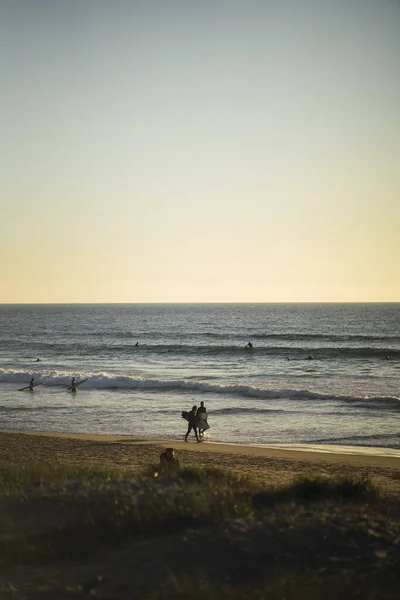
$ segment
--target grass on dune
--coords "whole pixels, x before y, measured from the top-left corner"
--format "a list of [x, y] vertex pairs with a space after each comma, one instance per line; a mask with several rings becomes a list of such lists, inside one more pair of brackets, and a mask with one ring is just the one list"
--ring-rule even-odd
[[[389, 501], [366, 479], [300, 478], [291, 485], [267, 486], [219, 468], [183, 468], [174, 476], [153, 478], [151, 468], [139, 474], [123, 470], [82, 469], [59, 464], [49, 465], [34, 464], [0, 469], [0, 504], [1, 508], [0, 567], [32, 566], [50, 569], [55, 560], [76, 564], [98, 554], [99, 550], [108, 551], [118, 545], [154, 540], [154, 561], [157, 556], [160, 539], [175, 540], [181, 554], [181, 543], [174, 537], [181, 532], [194, 531], [194, 550], [201, 548], [202, 564], [198, 573], [186, 571], [191, 563], [161, 578], [146, 598], [153, 600], [195, 600], [206, 597], [210, 600], [263, 600], [325, 598], [378, 598], [377, 591], [381, 585], [393, 586], [392, 548], [387, 554], [391, 560], [375, 565], [386, 552], [383, 528], [399, 515], [398, 502]], [[386, 515], [379, 528], [377, 523], [371, 546], [367, 511]], [[366, 574], [354, 579], [353, 567], [366, 569]], [[344, 561], [337, 570], [332, 570], [330, 552], [335, 560]], [[217, 575], [209, 573], [219, 561]], [[243, 533], [235, 533], [235, 527], [242, 528]], [[219, 576], [230, 572], [226, 580]]]
[[15, 467], [0, 470], [0, 491], [3, 497], [21, 504], [29, 504], [31, 512], [42, 505], [58, 512], [60, 517], [50, 528], [46, 527], [46, 520], [38, 524], [37, 531], [28, 532], [25, 541], [7, 539], [8, 550], [2, 557], [9, 563], [19, 555], [21, 560], [38, 562], [54, 558], [89, 554], [96, 548], [128, 539], [136, 534], [147, 535], [176, 531], [191, 526], [201, 526], [233, 519], [254, 516], [256, 512], [270, 506], [326, 500], [356, 501], [369, 501], [378, 499], [380, 493], [366, 480], [300, 480], [289, 486], [279, 487], [261, 487], [248, 478], [217, 468], [184, 468], [175, 477], [156, 479], [115, 470], [80, 469], [59, 465], [33, 464], [25, 467]]

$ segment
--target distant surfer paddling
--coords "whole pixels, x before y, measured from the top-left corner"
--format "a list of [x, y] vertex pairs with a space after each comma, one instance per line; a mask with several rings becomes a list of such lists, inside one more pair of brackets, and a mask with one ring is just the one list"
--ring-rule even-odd
[[253, 349], [253, 344], [249, 341], [247, 345], [246, 346], [247, 348], [252, 349]]

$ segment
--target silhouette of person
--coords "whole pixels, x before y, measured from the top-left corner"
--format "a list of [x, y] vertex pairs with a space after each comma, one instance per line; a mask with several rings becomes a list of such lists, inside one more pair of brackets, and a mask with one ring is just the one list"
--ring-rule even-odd
[[179, 461], [176, 457], [174, 448], [166, 448], [165, 452], [160, 455], [160, 465], [159, 469], [161, 473], [171, 474], [179, 470], [180, 466]]
[[201, 441], [198, 436], [197, 427], [195, 423], [197, 415], [197, 407], [198, 406], [194, 405], [191, 410], [188, 414], [189, 417], [188, 428], [187, 432], [185, 436], [185, 442], [187, 442], [187, 440], [189, 433], [193, 430], [195, 434], [196, 439], [199, 443]]
[[249, 341], [247, 345], [247, 347], [252, 349], [253, 347], [252, 343]]
[[[203, 401], [200, 401], [200, 406], [197, 410], [197, 417], [206, 422], [208, 417], [206, 408]], [[200, 427], [199, 426], [198, 431], [199, 435], [203, 437], [205, 429], [200, 429]]]

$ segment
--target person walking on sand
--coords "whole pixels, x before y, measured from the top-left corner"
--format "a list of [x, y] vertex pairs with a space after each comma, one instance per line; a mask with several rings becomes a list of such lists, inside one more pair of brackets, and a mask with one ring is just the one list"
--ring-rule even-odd
[[[202, 420], [206, 422], [208, 417], [206, 408], [203, 401], [200, 401], [200, 406], [197, 410], [197, 417]], [[198, 427], [198, 432], [201, 438], [204, 434], [205, 430]]]
[[201, 441], [198, 436], [197, 427], [195, 423], [197, 415], [197, 407], [198, 406], [194, 405], [191, 410], [188, 414], [188, 428], [187, 432], [185, 436], [185, 442], [189, 441], [187, 440], [189, 433], [193, 430], [195, 434], [197, 442]]

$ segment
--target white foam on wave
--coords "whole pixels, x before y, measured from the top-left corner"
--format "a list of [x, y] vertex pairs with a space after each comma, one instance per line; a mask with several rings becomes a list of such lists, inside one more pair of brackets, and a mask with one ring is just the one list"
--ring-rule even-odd
[[33, 375], [37, 381], [46, 386], [69, 385], [71, 379], [74, 375], [78, 380], [88, 378], [85, 384], [85, 389], [136, 390], [168, 391], [193, 392], [199, 392], [262, 399], [272, 399], [291, 398], [301, 400], [330, 400], [356, 402], [381, 403], [391, 404], [394, 408], [400, 408], [400, 398], [395, 396], [379, 397], [341, 395], [325, 394], [304, 389], [270, 389], [244, 384], [222, 384], [208, 381], [180, 380], [169, 380], [149, 379], [139, 376], [132, 376], [106, 372], [79, 373], [70, 371], [53, 369], [42, 369], [38, 366], [30, 371], [14, 369], [0, 369], [0, 382], [19, 383], [28, 382]]

